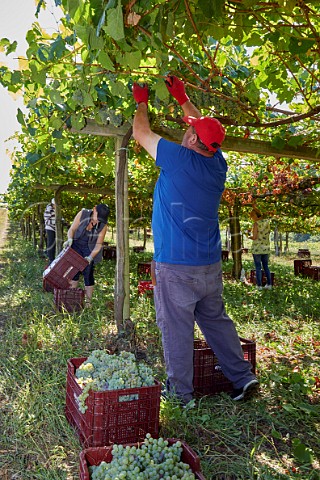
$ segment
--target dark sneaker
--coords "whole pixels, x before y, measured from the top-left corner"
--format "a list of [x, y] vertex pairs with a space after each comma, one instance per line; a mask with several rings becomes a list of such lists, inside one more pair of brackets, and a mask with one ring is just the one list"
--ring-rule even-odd
[[237, 401], [241, 400], [250, 396], [258, 390], [259, 384], [258, 380], [254, 379], [250, 381], [240, 389], [236, 389], [232, 392], [230, 396], [231, 396], [232, 400]]

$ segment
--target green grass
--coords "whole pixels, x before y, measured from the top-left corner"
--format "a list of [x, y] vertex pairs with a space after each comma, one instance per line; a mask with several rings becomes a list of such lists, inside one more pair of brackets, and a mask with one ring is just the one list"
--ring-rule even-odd
[[[276, 286], [272, 291], [258, 291], [251, 286], [232, 280], [230, 274], [232, 261], [223, 263], [225, 282], [224, 295], [227, 311], [234, 320], [240, 336], [257, 340], [257, 372], [261, 382], [260, 395], [246, 402], [234, 404], [226, 394], [203, 398], [185, 411], [171, 401], [161, 402], [161, 436], [183, 438], [200, 456], [203, 472], [207, 479], [228, 480], [313, 480], [320, 479], [320, 406], [319, 356], [320, 352], [319, 318], [320, 314], [320, 282], [294, 276], [293, 269], [294, 250], [285, 257], [271, 257], [271, 270], [275, 272]], [[152, 299], [137, 296], [137, 261], [150, 259], [150, 252], [143, 254], [131, 254], [131, 319], [135, 326], [135, 339], [119, 345], [113, 318], [113, 297], [115, 266], [114, 261], [105, 261], [97, 267], [94, 307], [73, 315], [57, 313], [54, 307], [53, 294], [42, 291], [42, 274], [45, 264], [29, 244], [15, 234], [10, 236], [10, 242], [2, 252], [0, 275], [0, 326], [2, 345], [0, 352], [0, 426], [1, 430], [0, 477], [6, 479], [21, 479], [66, 480], [78, 478], [80, 444], [74, 431], [67, 422], [64, 414], [67, 358], [86, 356], [95, 348], [106, 348], [113, 350], [121, 345], [139, 352], [154, 369], [157, 377], [161, 380], [165, 378], [160, 336], [156, 324]], [[246, 273], [253, 267], [251, 254], [243, 256]], [[320, 264], [319, 257], [315, 254], [313, 264]]]

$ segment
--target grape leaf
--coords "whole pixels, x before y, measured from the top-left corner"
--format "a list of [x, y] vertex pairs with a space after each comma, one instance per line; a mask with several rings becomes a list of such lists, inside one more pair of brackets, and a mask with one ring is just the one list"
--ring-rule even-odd
[[107, 11], [107, 25], [102, 29], [115, 40], [117, 41], [125, 38], [123, 20], [123, 16], [121, 4], [121, 1], [119, 1], [117, 7]]

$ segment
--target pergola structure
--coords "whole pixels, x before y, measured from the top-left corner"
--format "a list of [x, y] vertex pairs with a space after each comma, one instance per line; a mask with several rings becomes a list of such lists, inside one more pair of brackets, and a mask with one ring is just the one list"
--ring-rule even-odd
[[[72, 129], [72, 133], [110, 137], [115, 137], [115, 176], [116, 182], [114, 191], [109, 188], [99, 188], [98, 193], [115, 194], [116, 214], [117, 251], [114, 307], [114, 317], [119, 333], [127, 321], [130, 317], [130, 297], [129, 260], [129, 216], [128, 193], [128, 172], [127, 155], [129, 142], [132, 134], [132, 127], [129, 123], [117, 128], [111, 125], [105, 126], [100, 126], [93, 120], [87, 119], [85, 127], [80, 131]], [[223, 146], [224, 151], [235, 151], [239, 153], [257, 154], [267, 156], [297, 158], [314, 162], [319, 162], [316, 149], [301, 147], [286, 147], [280, 151], [267, 142], [230, 136], [226, 135]], [[155, 126], [152, 131], [167, 139], [180, 144], [184, 133], [182, 129], [174, 129], [162, 126]], [[66, 190], [79, 189], [78, 187], [66, 186], [50, 186], [55, 193], [56, 211], [57, 218], [61, 218], [61, 191]], [[57, 231], [57, 238], [62, 238], [61, 232]], [[62, 229], [61, 222], [56, 227]], [[91, 191], [97, 192], [97, 189]]]

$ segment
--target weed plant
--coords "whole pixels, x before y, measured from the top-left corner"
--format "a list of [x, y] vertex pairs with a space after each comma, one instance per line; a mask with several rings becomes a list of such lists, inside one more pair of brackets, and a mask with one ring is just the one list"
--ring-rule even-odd
[[[257, 345], [257, 373], [262, 385], [259, 395], [245, 402], [234, 403], [225, 393], [192, 401], [185, 410], [171, 400], [161, 402], [161, 436], [184, 439], [199, 455], [204, 475], [207, 479], [226, 480], [320, 480], [320, 405], [319, 355], [320, 351], [319, 319], [320, 315], [320, 282], [293, 275], [293, 254], [285, 257], [271, 257], [271, 269], [275, 274], [275, 289], [258, 291], [252, 285], [238, 282], [231, 278], [232, 261], [223, 262], [224, 282], [224, 297], [227, 311], [234, 320], [240, 336], [255, 340]], [[0, 478], [15, 479], [69, 480], [78, 478], [80, 444], [77, 435], [65, 418], [66, 363], [69, 358], [87, 356], [94, 349], [108, 349], [111, 353], [123, 348], [131, 349], [153, 367], [157, 378], [163, 381], [165, 377], [160, 336], [156, 324], [152, 297], [137, 295], [137, 262], [150, 259], [150, 253], [130, 254], [131, 308], [131, 320], [134, 326], [134, 338], [120, 344], [113, 317], [113, 305], [115, 262], [111, 260], [102, 262], [97, 268], [93, 307], [74, 314], [56, 311], [52, 294], [42, 290], [42, 278], [45, 262], [35, 251], [30, 243], [22, 241], [16, 233], [9, 236], [9, 242], [1, 252], [0, 319], [1, 348], [0, 353], [0, 429]], [[243, 260], [247, 274], [254, 265], [249, 253]]]

